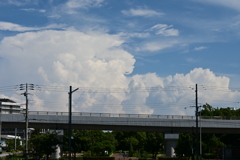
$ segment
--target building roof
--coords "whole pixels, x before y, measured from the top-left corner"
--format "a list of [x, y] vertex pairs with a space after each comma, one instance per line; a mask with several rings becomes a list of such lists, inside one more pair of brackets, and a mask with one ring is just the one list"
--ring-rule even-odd
[[10, 99], [6, 98], [0, 98], [0, 102], [7, 102], [16, 103], [16, 102]]

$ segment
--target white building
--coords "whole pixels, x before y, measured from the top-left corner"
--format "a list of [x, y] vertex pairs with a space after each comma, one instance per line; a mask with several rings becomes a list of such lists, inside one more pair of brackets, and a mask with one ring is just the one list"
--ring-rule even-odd
[[1, 138], [6, 139], [7, 139], [11, 138], [6, 136], [12, 135], [16, 135], [16, 131], [17, 133], [17, 135], [22, 135], [22, 137], [24, 133], [23, 132], [24, 129], [8, 128], [2, 128], [1, 119], [1, 114], [20, 114], [27, 111], [26, 110], [25, 107], [23, 108], [20, 103], [16, 103], [16, 102], [10, 99], [6, 98], [0, 98], [0, 140]]
[[24, 110], [25, 112], [25, 108], [22, 108], [20, 104], [21, 103], [16, 103], [16, 102], [10, 99], [4, 98], [0, 98], [0, 113], [3, 114], [19, 114], [23, 112]]

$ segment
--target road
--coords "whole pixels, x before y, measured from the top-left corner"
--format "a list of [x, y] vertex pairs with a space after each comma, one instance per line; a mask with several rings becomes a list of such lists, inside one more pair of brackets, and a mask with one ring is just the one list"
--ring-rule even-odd
[[110, 157], [115, 157], [115, 160], [129, 160], [127, 159], [136, 160], [139, 159], [137, 157], [133, 157], [123, 156], [123, 153], [115, 153]]
[[4, 152], [0, 154], [0, 157], [5, 157], [9, 155], [9, 153], [5, 152]]

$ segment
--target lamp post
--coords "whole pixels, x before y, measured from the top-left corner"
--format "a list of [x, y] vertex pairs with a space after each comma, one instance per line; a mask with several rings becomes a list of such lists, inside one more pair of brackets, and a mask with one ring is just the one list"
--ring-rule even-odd
[[70, 86], [70, 90], [68, 94], [69, 94], [69, 125], [68, 129], [69, 135], [69, 147], [68, 145], [69, 149], [69, 152], [68, 159], [71, 160], [71, 144], [72, 130], [72, 93], [78, 90], [79, 88], [74, 89], [76, 90], [72, 90], [72, 86]]

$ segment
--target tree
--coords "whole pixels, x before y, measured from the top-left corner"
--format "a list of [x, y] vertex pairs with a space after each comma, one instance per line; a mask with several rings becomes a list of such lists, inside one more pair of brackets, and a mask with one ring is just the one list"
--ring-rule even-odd
[[[6, 151], [10, 152], [14, 150], [15, 148], [15, 139], [10, 139], [6, 141], [7, 147], [6, 146]], [[16, 139], [16, 150], [24, 150], [24, 147], [20, 145], [20, 140], [18, 139]]]
[[214, 108], [210, 105], [208, 104], [206, 104], [202, 106], [204, 108], [201, 111], [201, 116], [220, 116], [225, 118], [228, 117], [235, 117], [240, 116], [240, 109], [236, 110], [232, 108], [229, 107], [225, 108]]
[[192, 134], [182, 133], [179, 136], [179, 137], [176, 149], [175, 150], [176, 153], [178, 157], [182, 157], [185, 156], [190, 157], [192, 154], [193, 143], [193, 139]]
[[202, 106], [203, 109], [201, 111], [201, 116], [214, 116], [214, 113], [215, 109], [210, 105], [206, 103], [206, 104]]
[[89, 137], [88, 141], [89, 145], [89, 149], [90, 149], [93, 155], [104, 155], [104, 151], [109, 151], [107, 152], [111, 153], [115, 151], [116, 142], [115, 138], [112, 133], [108, 132], [98, 131], [88, 131], [88, 135]]
[[214, 153], [215, 157], [215, 158], [219, 158], [221, 154], [221, 150], [224, 145], [223, 141], [222, 143], [221, 141], [219, 137], [218, 137], [214, 134], [212, 134], [211, 138], [207, 141], [207, 145], [212, 152]]
[[155, 159], [156, 159], [158, 152], [159, 154], [160, 149], [164, 148], [163, 147], [163, 135], [162, 133], [154, 132], [147, 132], [146, 135], [146, 140], [145, 149], [146, 151], [151, 153], [152, 154], [152, 158]]
[[60, 142], [57, 136], [57, 133], [55, 132], [52, 133], [48, 132], [44, 134], [38, 134], [32, 135], [32, 136], [29, 142], [30, 142], [31, 146], [34, 150], [38, 156], [42, 157], [45, 154], [48, 159], [49, 155], [55, 151], [55, 149], [54, 147], [58, 144], [60, 144]]
[[118, 144], [117, 149], [120, 150], [128, 150], [129, 152], [129, 156], [132, 156], [134, 154], [135, 150], [138, 150], [140, 154], [143, 152], [146, 139], [146, 133], [144, 132], [131, 132], [125, 131], [126, 132], [116, 131], [112, 133], [114, 134], [116, 139], [117, 139]]
[[88, 131], [86, 130], [73, 130], [73, 134], [72, 149], [73, 154], [74, 152], [74, 157], [76, 157], [76, 153], [83, 151], [87, 151], [89, 149], [89, 145], [90, 137], [88, 135]]

